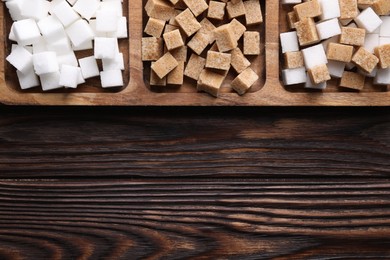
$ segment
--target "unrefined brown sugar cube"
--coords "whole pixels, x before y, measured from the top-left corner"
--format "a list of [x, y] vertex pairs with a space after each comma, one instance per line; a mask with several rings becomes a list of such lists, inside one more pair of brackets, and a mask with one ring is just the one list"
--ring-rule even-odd
[[210, 41], [208, 36], [204, 33], [199, 30], [188, 43], [187, 46], [191, 49], [197, 54], [200, 55], [206, 48], [209, 44]]
[[244, 52], [243, 50], [244, 55], [259, 55], [261, 50], [260, 49], [260, 36], [259, 32], [252, 31], [248, 31], [244, 33]]
[[327, 58], [330, 60], [339, 61], [347, 63], [351, 61], [354, 50], [353, 46], [346, 45], [330, 42], [327, 49]]
[[184, 46], [184, 43], [181, 36], [179, 29], [176, 29], [176, 30], [166, 33], [165, 32], [163, 36], [164, 40], [166, 46], [169, 51], [180, 47]]
[[354, 19], [358, 14], [358, 5], [357, 0], [339, 0], [340, 12], [341, 16], [340, 17], [341, 20]]
[[361, 9], [365, 9], [371, 6], [372, 6], [372, 4], [376, 1], [378, 0], [358, 0], [357, 3], [358, 3], [358, 7]]
[[184, 75], [192, 79], [197, 80], [199, 79], [199, 76], [202, 71], [204, 68], [206, 63], [206, 59], [195, 54], [192, 54], [188, 62], [185, 70]]
[[360, 47], [358, 51], [354, 54], [352, 58], [352, 62], [355, 64], [366, 73], [370, 73], [374, 70], [377, 65], [379, 61], [379, 59], [374, 55], [362, 47]]
[[188, 8], [175, 17], [175, 19], [176, 21], [188, 37], [192, 35], [198, 31], [201, 27], [201, 25], [194, 16], [191, 11]]
[[163, 33], [166, 33], [171, 32], [175, 30], [179, 29], [183, 42], [185, 42], [187, 38], [186, 34], [181, 30], [180, 31], [180, 27], [178, 26], [167, 24], [166, 25]]
[[161, 37], [162, 33], [164, 29], [166, 21], [157, 19], [151, 17], [148, 21], [144, 31], [147, 34], [151, 36], [153, 36], [157, 38]]
[[176, 12], [173, 4], [167, 1], [163, 0], [148, 0], [148, 1], [145, 6], [145, 10], [148, 16], [153, 18], [162, 20], [167, 21], [171, 19], [171, 18], [175, 16]]
[[180, 61], [179, 63], [178, 61], [178, 66], [171, 71], [167, 76], [167, 84], [172, 85], [182, 85], [184, 80], [184, 61]]
[[317, 31], [315, 23], [313, 19], [314, 18], [303, 18], [302, 20], [296, 23], [295, 24], [296, 29], [299, 42], [301, 46], [305, 46], [310, 45], [316, 43], [320, 41]]
[[290, 29], [295, 29], [295, 23], [299, 21], [297, 16], [295, 12], [293, 10], [291, 13], [290, 11], [287, 15], [288, 23]]
[[236, 37], [230, 25], [231, 24], [225, 24], [215, 29], [214, 32], [215, 37], [218, 47], [218, 49], [222, 52], [230, 51], [236, 47], [237, 47], [237, 42]]
[[341, 30], [340, 43], [350, 45], [359, 46], [363, 46], [365, 41], [366, 32], [365, 29], [360, 28], [346, 27], [342, 27]]
[[239, 0], [234, 3], [232, 1], [228, 2], [227, 3], [226, 9], [229, 19], [238, 18], [236, 17], [244, 16], [245, 14], [245, 8], [244, 4], [242, 0]]
[[200, 23], [201, 25], [201, 29], [198, 31], [201, 31], [204, 35], [205, 36], [209, 39], [209, 44], [212, 44], [215, 40], [214, 31], [216, 27], [215, 27], [213, 23], [212, 23], [206, 18], [204, 18]]
[[231, 54], [225, 53], [216, 52], [212, 51], [208, 51], [207, 54], [206, 64], [206, 68], [209, 68], [223, 70], [228, 70], [230, 69], [231, 61]]
[[241, 73], [242, 72], [251, 65], [250, 61], [245, 57], [240, 48], [237, 47], [231, 51], [231, 65], [237, 73]]
[[240, 95], [242, 95], [246, 93], [254, 84], [259, 78], [259, 77], [250, 67], [246, 69], [241, 73], [233, 80], [231, 84], [233, 89]]
[[226, 3], [215, 1], [210, 1], [209, 3], [209, 7], [207, 17], [212, 19], [221, 20], [224, 18], [225, 13], [225, 9]]
[[350, 72], [345, 70], [341, 79], [340, 86], [357, 90], [361, 90], [364, 88], [365, 82], [365, 76], [359, 73]]
[[176, 59], [168, 52], [162, 57], [154, 63], [151, 67], [151, 69], [155, 72], [157, 76], [161, 79], [168, 75], [172, 70], [178, 66], [178, 63]]
[[373, 3], [372, 7], [377, 15], [386, 15], [390, 14], [390, 1], [388, 0], [377, 0]]
[[387, 45], [378, 46], [380, 47], [375, 48], [375, 53], [376, 55], [379, 59], [379, 64], [382, 69], [385, 69], [390, 67], [390, 44], [385, 44]]
[[163, 54], [163, 43], [162, 38], [150, 37], [144, 37], [141, 44], [142, 46], [142, 60], [145, 61], [155, 61], [159, 59]]
[[322, 11], [319, 3], [318, 0], [311, 0], [294, 6], [294, 10], [298, 18], [298, 20], [302, 20], [306, 18], [313, 18], [321, 15], [322, 13]]
[[261, 10], [261, 6], [259, 0], [246, 0], [248, 1], [244, 1], [245, 12], [246, 24], [248, 25], [252, 25], [259, 24], [263, 22], [263, 19]]
[[[153, 86], [166, 86], [167, 82], [166, 77], [165, 77], [161, 79], [158, 77], [156, 73], [152, 70], [151, 69], [150, 76], [150, 85]], [[155, 62], [152, 62], [152, 66], [154, 63]]]
[[191, 11], [196, 17], [203, 13], [203, 12], [207, 10], [208, 6], [206, 2], [203, 0], [184, 0], [184, 2]]
[[237, 41], [241, 38], [245, 31], [247, 30], [245, 26], [236, 19], [234, 19], [229, 23], [230, 25], [236, 40]]
[[284, 53], [285, 68], [286, 67], [288, 69], [293, 69], [301, 67], [304, 67], [304, 60], [303, 55], [301, 51], [296, 51], [292, 52], [288, 52]]
[[328, 68], [326, 64], [321, 64], [323, 65], [318, 65], [308, 70], [308, 73], [310, 77], [313, 84], [318, 84], [322, 83], [331, 79]]
[[204, 69], [200, 74], [199, 79], [197, 83], [197, 87], [198, 91], [203, 91], [212, 95], [215, 97], [218, 97], [219, 91], [225, 78], [225, 75], [206, 69]]
[[186, 62], [187, 60], [187, 46], [183, 46], [176, 49], [170, 51], [170, 52], [175, 59], [179, 62], [181, 61]]

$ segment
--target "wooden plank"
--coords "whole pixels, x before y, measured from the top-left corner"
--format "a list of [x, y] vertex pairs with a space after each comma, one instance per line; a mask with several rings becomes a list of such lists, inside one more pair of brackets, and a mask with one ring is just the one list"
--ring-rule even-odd
[[183, 178], [189, 177], [227, 178], [251, 178], [320, 176], [321, 178], [336, 177], [375, 177], [390, 178], [390, 109], [335, 109], [327, 110], [299, 109], [252, 109], [224, 108], [212, 110], [208, 108], [190, 110], [185, 108], [175, 109], [161, 108], [157, 110], [140, 108], [128, 109], [105, 108], [101, 109], [29, 109], [27, 115], [25, 110], [1, 109], [0, 128], [0, 178], [82, 177], [113, 176]]
[[141, 259], [184, 259], [281, 259], [342, 258], [354, 259], [361, 258], [379, 259], [389, 257], [390, 215], [390, 185], [377, 180], [364, 182], [352, 181], [345, 182], [337, 179], [321, 183], [315, 182], [264, 181], [204, 182], [195, 180], [181, 181], [135, 181], [126, 180], [84, 181], [0, 181], [0, 258], [5, 259]]
[[[4, 60], [6, 53], [5, 41], [0, 42], [0, 102], [11, 105], [88, 105], [93, 106], [97, 105], [144, 106], [309, 106], [390, 106], [390, 94], [386, 87], [380, 88], [367, 87], [367, 91], [360, 93], [334, 91], [334, 88], [324, 93], [303, 91], [299, 89], [291, 88], [285, 89], [280, 83], [280, 62], [278, 34], [283, 27], [285, 10], [280, 10], [280, 0], [261, 1], [265, 15], [264, 31], [265, 41], [265, 47], [259, 60], [256, 64], [262, 67], [255, 70], [261, 72], [262, 80], [256, 87], [256, 91], [241, 97], [234, 93], [222, 93], [220, 97], [216, 99], [204, 93], [197, 93], [192, 90], [190, 93], [181, 93], [180, 89], [157, 92], [149, 89], [144, 81], [145, 73], [143, 64], [141, 60], [141, 40], [144, 22], [142, 14], [145, 1], [139, 0], [134, 0], [128, 10], [129, 24], [129, 40], [123, 45], [121, 50], [125, 55], [125, 59], [127, 63], [125, 77], [129, 84], [123, 90], [103, 91], [95, 86], [85, 87], [71, 93], [57, 92], [53, 93], [29, 92], [23, 92], [17, 89], [15, 79], [9, 71], [10, 67], [5, 65]], [[6, 35], [4, 29], [9, 22], [5, 21], [4, 5], [0, 5], [0, 35]], [[191, 89], [187, 86], [186, 90]]]

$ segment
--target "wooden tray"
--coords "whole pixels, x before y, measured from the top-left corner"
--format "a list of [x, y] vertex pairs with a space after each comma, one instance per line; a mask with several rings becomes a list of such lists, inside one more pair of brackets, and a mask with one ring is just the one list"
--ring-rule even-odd
[[14, 70], [4, 61], [10, 47], [7, 37], [10, 20], [3, 3], [0, 8], [0, 29], [2, 37], [0, 43], [0, 102], [11, 105], [109, 105], [132, 106], [386, 106], [390, 105], [390, 93], [386, 87], [376, 88], [368, 83], [367, 90], [360, 92], [346, 92], [337, 88], [333, 83], [326, 92], [307, 91], [300, 86], [284, 88], [280, 81], [280, 75], [279, 32], [286, 28], [285, 16], [286, 10], [279, 5], [280, 0], [272, 0], [262, 1], [262, 7], [265, 12], [264, 35], [264, 50], [261, 58], [265, 67], [256, 69], [263, 72], [263, 78], [256, 90], [241, 97], [234, 93], [225, 90], [218, 99], [214, 98], [205, 93], [197, 93], [195, 87], [191, 88], [162, 90], [158, 92], [148, 87], [147, 81], [144, 81], [144, 75], [143, 64], [141, 60], [141, 40], [143, 28], [143, 0], [131, 0], [132, 8], [128, 8], [128, 1], [125, 1], [125, 10], [128, 10], [129, 20], [129, 40], [121, 44], [121, 50], [126, 56], [125, 60], [127, 67], [124, 74], [128, 83], [124, 89], [104, 90], [94, 85], [94, 81], [74, 91], [68, 92], [64, 90], [59, 92], [43, 93], [38, 89], [26, 92], [19, 89]]

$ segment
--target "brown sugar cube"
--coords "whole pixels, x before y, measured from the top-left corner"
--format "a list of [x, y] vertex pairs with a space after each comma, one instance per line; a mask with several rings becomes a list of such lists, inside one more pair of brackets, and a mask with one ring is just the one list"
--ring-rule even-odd
[[378, 46], [380, 47], [375, 48], [375, 53], [376, 55], [379, 59], [379, 64], [382, 69], [385, 69], [390, 67], [390, 44], [385, 44], [387, 45]]
[[240, 49], [241, 48], [236, 48], [231, 51], [231, 65], [237, 73], [241, 73], [242, 72], [251, 65], [250, 61], [246, 58]]
[[175, 16], [171, 18], [168, 22], [168, 24], [173, 25], [179, 27], [178, 23], [176, 22], [175, 17], [183, 11], [181, 10], [179, 10], [175, 9]]
[[361, 90], [364, 88], [365, 82], [365, 76], [359, 73], [350, 72], [348, 71], [344, 71], [344, 72], [341, 79], [340, 86], [343, 87], [357, 90]]
[[388, 15], [390, 12], [390, 1], [388, 0], [376, 0], [372, 5], [373, 10], [374, 10], [377, 15]]
[[166, 33], [165, 32], [163, 36], [164, 40], [166, 46], [169, 51], [180, 47], [184, 46], [184, 43], [181, 36], [179, 29], [176, 29], [176, 30]]
[[263, 19], [261, 10], [261, 6], [259, 0], [248, 0], [244, 2], [245, 11], [246, 25], [254, 25], [259, 24], [263, 22]]
[[292, 52], [288, 52], [284, 53], [285, 68], [286, 67], [288, 69], [292, 69], [297, 68], [304, 67], [304, 60], [303, 55], [301, 51], [296, 51]]
[[188, 37], [192, 35], [198, 31], [201, 27], [201, 25], [194, 16], [191, 11], [188, 8], [175, 17], [176, 22], [177, 22], [184, 32]]
[[210, 42], [208, 35], [200, 31], [198, 31], [188, 43], [187, 46], [197, 54], [200, 55], [206, 48], [209, 44], [209, 40]]
[[252, 31], [248, 31], [244, 33], [244, 44], [243, 51], [244, 55], [259, 55], [261, 51], [260, 48], [260, 36], [259, 32]]
[[182, 85], [184, 80], [184, 61], [180, 61], [179, 63], [178, 61], [178, 66], [169, 73], [166, 78], [167, 78], [167, 84], [172, 85]]
[[299, 21], [297, 16], [295, 12], [293, 10], [291, 13], [290, 11], [287, 15], [288, 24], [290, 29], [295, 29], [295, 23]]
[[306, 18], [313, 18], [321, 15], [322, 13], [322, 11], [319, 3], [318, 0], [311, 0], [313, 1], [308, 1], [304, 3], [298, 4], [294, 6], [294, 10], [297, 16], [298, 20], [302, 20]]
[[[151, 69], [150, 76], [150, 85], [153, 86], [165, 86], [167, 85], [167, 81], [166, 77], [165, 77], [161, 79], [158, 77], [156, 73], [152, 70]], [[152, 66], [154, 63], [155, 62], [152, 62]]]
[[177, 14], [175, 10], [174, 5], [169, 2], [162, 0], [148, 0], [148, 1], [145, 6], [145, 10], [148, 16], [157, 19], [168, 21]]
[[192, 54], [187, 64], [186, 68], [184, 72], [184, 75], [188, 77], [197, 81], [199, 78], [200, 73], [201, 73], [204, 68], [206, 63], [206, 59], [195, 54]]
[[230, 69], [231, 61], [231, 54], [225, 53], [216, 52], [212, 51], [208, 51], [207, 53], [206, 64], [206, 68], [217, 69], [226, 71]]
[[249, 67], [246, 69], [233, 80], [231, 84], [233, 89], [240, 95], [242, 95], [246, 93], [253, 85], [259, 78], [259, 76]]
[[377, 65], [379, 61], [379, 59], [373, 54], [368, 51], [362, 47], [360, 47], [358, 51], [354, 54], [352, 58], [352, 62], [355, 64], [366, 73], [370, 73], [374, 70]]
[[245, 26], [240, 22], [236, 19], [234, 19], [229, 23], [233, 31], [236, 41], [238, 41], [243, 35], [246, 30], [247, 30]]
[[218, 48], [221, 52], [224, 52], [229, 51], [233, 49], [238, 46], [237, 42], [236, 37], [234, 33], [230, 24], [225, 24], [215, 29], [214, 32], [215, 37]]
[[226, 3], [215, 1], [210, 1], [209, 3], [209, 7], [207, 17], [213, 19], [219, 20], [223, 20], [225, 13], [225, 9]]
[[340, 17], [341, 20], [354, 19], [358, 14], [358, 5], [357, 0], [339, 0], [340, 12], [341, 16]]
[[327, 81], [331, 79], [328, 68], [326, 64], [321, 64], [323, 65], [318, 65], [308, 70], [308, 73], [310, 77], [313, 84], [319, 84]]
[[160, 79], [161, 79], [168, 75], [172, 70], [178, 66], [178, 63], [176, 59], [168, 52], [162, 57], [154, 63], [151, 67], [151, 68], [157, 75]]
[[187, 37], [185, 33], [182, 30], [181, 31], [179, 26], [172, 25], [170, 24], [166, 24], [165, 28], [163, 33], [166, 33], [171, 32], [175, 30], [179, 29], [183, 42], [186, 42]]
[[157, 19], [151, 17], [148, 21], [146, 26], [144, 32], [149, 35], [157, 38], [161, 37], [161, 35], [164, 29], [166, 21]]
[[362, 46], [364, 45], [366, 33], [365, 29], [360, 28], [346, 27], [342, 27], [341, 30], [342, 32], [340, 38], [340, 43], [350, 45], [358, 46]]
[[209, 70], [205, 69], [200, 73], [199, 79], [197, 83], [197, 87], [198, 91], [203, 91], [215, 97], [218, 97], [219, 91], [225, 78], [225, 75]]
[[298, 38], [299, 40], [300, 46], [305, 46], [310, 45], [316, 43], [320, 41], [317, 31], [315, 23], [313, 19], [314, 18], [305, 18], [300, 21], [296, 23], [295, 24], [296, 29]]
[[208, 9], [208, 4], [203, 0], [184, 0], [184, 2], [191, 11], [196, 17], [198, 16]]
[[358, 7], [361, 9], [365, 9], [372, 6], [372, 4], [377, 0], [358, 0], [357, 3], [358, 3]]
[[229, 19], [238, 18], [236, 17], [244, 16], [245, 14], [245, 8], [244, 4], [242, 0], [238, 0], [235, 4], [233, 1], [227, 2], [226, 9]]
[[141, 44], [142, 46], [142, 61], [155, 61], [159, 59], [163, 54], [163, 43], [162, 38], [150, 37], [144, 37]]
[[200, 31], [204, 34], [209, 38], [209, 44], [212, 44], [215, 40], [214, 31], [216, 28], [213, 23], [212, 23], [206, 18], [204, 18], [200, 23], [202, 27], [201, 27]]
[[187, 54], [188, 50], [187, 46], [183, 46], [176, 49], [170, 51], [170, 52], [175, 59], [179, 62], [181, 61], [186, 62], [187, 60]]
[[327, 51], [327, 58], [330, 60], [345, 62], [346, 63], [351, 62], [352, 57], [354, 50], [353, 46], [345, 45], [331, 42], [331, 43], [328, 44]]

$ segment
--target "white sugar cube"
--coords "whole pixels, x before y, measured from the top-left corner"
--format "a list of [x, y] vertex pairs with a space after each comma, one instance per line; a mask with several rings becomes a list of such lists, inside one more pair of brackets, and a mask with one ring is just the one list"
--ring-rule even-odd
[[94, 56], [90, 56], [85, 58], [79, 59], [79, 62], [83, 78], [88, 79], [94, 77], [99, 76], [100, 73], [99, 70], [96, 59], [95, 60]]
[[333, 77], [337, 78], [341, 78], [345, 69], [345, 64], [344, 62], [329, 60], [329, 61], [327, 65], [329, 72], [329, 74]]
[[102, 60], [103, 70], [124, 70], [124, 60], [123, 53], [118, 53], [115, 58], [116, 59], [104, 59]]
[[47, 16], [49, 11], [49, 4], [47, 1], [43, 0], [26, 0], [23, 2], [23, 6], [21, 10], [21, 15], [27, 18], [31, 18], [37, 21]]
[[74, 46], [78, 46], [82, 45], [87, 42], [92, 40], [94, 38], [94, 34], [89, 25], [85, 20], [80, 19], [71, 25], [66, 29], [66, 32]]
[[379, 46], [383, 45], [390, 44], [390, 37], [379, 37]]
[[306, 71], [304, 67], [300, 67], [300, 68], [282, 70], [282, 76], [284, 84], [285, 85], [292, 85], [296, 84], [305, 83], [307, 79], [307, 76]]
[[52, 41], [56, 41], [66, 36], [64, 28], [60, 21], [54, 16], [50, 15], [40, 20], [37, 24], [43, 36], [48, 42]]
[[318, 34], [321, 40], [327, 39], [337, 35], [339, 35], [341, 34], [341, 30], [338, 19], [336, 18], [333, 19], [318, 23], [316, 26]]
[[95, 37], [94, 42], [94, 55], [96, 59], [115, 59], [116, 56], [119, 51], [118, 42], [116, 38]]
[[320, 0], [319, 3], [321, 7], [322, 11], [321, 17], [320, 15], [321, 20], [327, 20], [340, 17], [341, 13], [340, 11], [339, 0]]
[[77, 67], [78, 66], [78, 62], [75, 53], [73, 51], [69, 51], [69, 52], [63, 54], [57, 55], [57, 58], [58, 64], [60, 67], [65, 64], [68, 65]]
[[14, 25], [12, 23], [10, 30], [9, 36], [8, 37], [11, 41], [15, 41], [16, 43], [17, 40], [13, 30]]
[[60, 77], [60, 73], [61, 72], [57, 71], [56, 72], [44, 74], [40, 76], [41, 85], [43, 90], [44, 91], [48, 91], [61, 88], [63, 87], [59, 84]]
[[86, 42], [77, 46], [73, 45], [72, 44], [72, 49], [75, 51], [79, 51], [93, 49], [93, 44], [92, 40], [90, 40]]
[[355, 21], [360, 28], [362, 28], [366, 29], [367, 32], [370, 33], [374, 32], [382, 23], [382, 21], [379, 16], [375, 13], [371, 7], [369, 7], [359, 14], [355, 19]]
[[21, 72], [17, 70], [16, 72], [21, 89], [26, 90], [24, 89], [29, 89], [40, 85], [39, 79], [38, 78], [32, 66], [31, 66], [29, 70], [24, 73]]
[[96, 12], [96, 31], [101, 32], [107, 33], [110, 32], [116, 32], [118, 29], [118, 21], [119, 17], [118, 17], [116, 12], [111, 10], [100, 10]]
[[33, 62], [32, 54], [23, 47], [18, 45], [15, 45], [9, 56], [6, 57], [6, 59], [10, 64], [23, 73], [27, 72], [32, 66]]
[[318, 84], [313, 84], [312, 80], [311, 80], [309, 75], [307, 75], [305, 84], [305, 88], [309, 89], [313, 89], [322, 90], [326, 89], [327, 86], [327, 82], [326, 81]]
[[[89, 25], [93, 32], [94, 32], [94, 36], [97, 37], [107, 37], [107, 33], [103, 32], [98, 32], [96, 29], [96, 19], [92, 19], [90, 20], [89, 21]], [[115, 37], [110, 37], [113, 38], [117, 38]]]
[[15, 22], [13, 25], [13, 31], [15, 35], [15, 37], [19, 45], [30, 45], [36, 43], [39, 39], [41, 35], [41, 34], [38, 27], [36, 22], [32, 19], [26, 19]]
[[123, 81], [122, 72], [121, 70], [110, 70], [106, 71], [102, 71], [100, 74], [101, 78], [101, 83], [103, 88], [118, 87], [120, 87], [124, 85]]
[[85, 83], [85, 80], [82, 74], [82, 72], [80, 67], [76, 67], [78, 71], [78, 75], [77, 84], [79, 85]]
[[297, 51], [299, 51], [299, 47], [297, 34], [296, 31], [294, 31], [292, 32], [281, 33], [280, 35], [280, 38], [282, 50], [282, 53]]
[[58, 55], [63, 54], [65, 54], [71, 51], [72, 51], [72, 49], [69, 41], [67, 37], [65, 37], [53, 42], [47, 42], [47, 48], [49, 51], [53, 51], [57, 53]]
[[302, 0], [281, 0], [282, 4], [297, 4], [302, 2]]
[[372, 53], [374, 53], [374, 49], [379, 45], [379, 35], [377, 34], [366, 34], [364, 46], [364, 48], [368, 51]]
[[98, 0], [78, 0], [74, 6], [73, 5], [73, 9], [77, 12], [84, 18], [88, 20], [92, 19], [91, 18], [95, 13], [98, 9], [100, 5], [100, 1]]
[[32, 46], [33, 52], [33, 54], [35, 54], [48, 51], [46, 42], [43, 37], [40, 37], [40, 40], [37, 42]]
[[386, 68], [388, 69], [379, 69], [377, 70], [377, 74], [374, 80], [374, 84], [381, 85], [389, 85], [390, 83], [390, 68]]
[[67, 65], [65, 64], [61, 66], [59, 83], [60, 85], [65, 87], [68, 88], [77, 88], [78, 83], [79, 79], [79, 71], [78, 67]]
[[310, 69], [316, 66], [326, 64], [328, 63], [326, 55], [322, 44], [320, 44], [301, 50], [304, 58], [305, 65], [307, 69]]
[[41, 75], [55, 72], [59, 70], [59, 68], [57, 60], [57, 56], [55, 52], [47, 51], [48, 52], [44, 52], [38, 53], [33, 55], [33, 63], [35, 72], [37, 75]]
[[121, 0], [108, 0], [110, 1], [105, 1], [101, 2], [101, 4], [99, 10], [110, 10], [115, 11], [117, 16], [120, 17], [123, 15], [123, 11], [122, 4]]
[[25, 19], [27, 17], [25, 17], [21, 14], [24, 3], [25, 0], [14, 0], [10, 1], [7, 1], [5, 4], [11, 16], [12, 20], [17, 21]]
[[63, 25], [65, 27], [67, 27], [79, 19], [80, 19], [80, 17], [65, 0], [62, 0], [62, 1], [58, 3], [53, 7], [51, 11], [53, 15], [55, 15], [58, 19]]
[[382, 23], [381, 27], [380, 25], [380, 29], [379, 33], [381, 37], [390, 37], [390, 16], [383, 16], [381, 17]]

